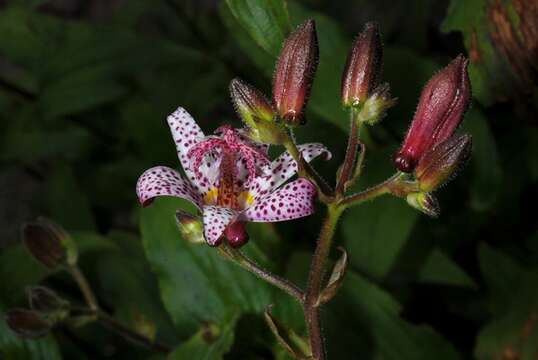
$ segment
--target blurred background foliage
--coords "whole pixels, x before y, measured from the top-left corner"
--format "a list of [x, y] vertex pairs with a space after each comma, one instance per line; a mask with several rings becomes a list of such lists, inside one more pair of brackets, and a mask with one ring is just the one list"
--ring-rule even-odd
[[[162, 199], [146, 210], [139, 209], [134, 190], [137, 177], [148, 167], [159, 164], [179, 166], [164, 118], [179, 105], [189, 109], [207, 134], [226, 121], [240, 126], [228, 97], [228, 82], [237, 75], [268, 93], [274, 62], [286, 33], [307, 18], [316, 19], [321, 57], [307, 117], [309, 123], [297, 132], [298, 140], [324, 142], [333, 152], [333, 160], [315, 164], [331, 181], [345, 149], [347, 119], [339, 104], [340, 76], [351, 41], [367, 20], [379, 21], [385, 44], [383, 75], [400, 101], [385, 120], [367, 133], [368, 155], [360, 189], [388, 177], [393, 171], [390, 159], [412, 117], [423, 83], [460, 51], [470, 56], [474, 102], [463, 127], [474, 136], [473, 160], [454, 182], [440, 191], [442, 217], [432, 220], [418, 214], [399, 199], [385, 198], [347, 212], [335, 240], [349, 251], [351, 266], [342, 291], [324, 310], [326, 336], [331, 359], [458, 359], [529, 360], [538, 358], [538, 237], [535, 213], [538, 175], [537, 86], [538, 54], [538, 3], [534, 0], [336, 0], [224, 0], [13, 0], [0, 3], [0, 312], [24, 304], [24, 288], [31, 284], [44, 283], [75, 303], [83, 301], [76, 287], [65, 274], [49, 271], [27, 256], [20, 242], [20, 226], [41, 214], [65, 226], [80, 246], [81, 264], [105, 309], [130, 327], [155, 336], [174, 347], [170, 359], [287, 359], [260, 316], [268, 304], [275, 304], [273, 314], [284, 323], [304, 332], [300, 309], [282, 293], [219, 258], [213, 249], [182, 242], [173, 218], [176, 209], [188, 207], [182, 200]], [[163, 358], [129, 343], [95, 324], [80, 328], [60, 327], [42, 340], [20, 341], [0, 320], [0, 359], [30, 359]], [[303, 284], [322, 213], [293, 223], [252, 226], [247, 253], [266, 266]]]

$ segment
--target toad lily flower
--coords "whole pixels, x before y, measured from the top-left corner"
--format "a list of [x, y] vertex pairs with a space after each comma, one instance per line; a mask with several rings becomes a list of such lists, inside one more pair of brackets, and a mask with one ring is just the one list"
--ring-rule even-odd
[[[301, 178], [284, 185], [297, 171], [297, 165], [289, 153], [284, 153], [271, 163], [267, 155], [268, 146], [253, 143], [244, 136], [241, 130], [234, 129], [229, 126], [222, 126], [211, 136], [205, 136], [192, 117], [181, 107], [167, 118], [176, 146], [178, 155], [187, 179], [174, 169], [162, 166], [153, 167], [144, 172], [137, 182], [137, 195], [143, 207], [149, 205], [156, 196], [171, 196], [183, 198], [195, 204], [202, 213], [204, 237], [210, 246], [218, 246], [225, 237], [232, 247], [242, 246], [248, 239], [243, 222], [274, 222], [294, 219], [310, 215], [314, 212], [313, 204], [316, 193], [315, 186], [307, 180]], [[298, 146], [306, 162], [324, 154], [328, 160], [331, 154], [322, 144], [312, 143]]]

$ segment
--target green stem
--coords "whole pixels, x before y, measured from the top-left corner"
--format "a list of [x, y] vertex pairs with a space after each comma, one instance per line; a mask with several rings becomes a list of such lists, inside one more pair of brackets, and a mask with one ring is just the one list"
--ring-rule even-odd
[[342, 165], [342, 170], [338, 179], [335, 192], [340, 195], [344, 194], [346, 184], [351, 178], [359, 144], [360, 123], [358, 123], [358, 111], [352, 109], [351, 114], [350, 124], [351, 123], [347, 146], [344, 161]]
[[142, 345], [147, 348], [159, 352], [167, 353], [173, 351], [170, 347], [157, 341], [153, 340], [146, 336], [136, 331], [129, 328], [102, 310], [85, 308], [72, 309], [79, 316], [91, 317], [97, 320], [102, 325], [111, 331], [121, 336], [125, 339], [134, 343]]
[[304, 294], [302, 290], [297, 286], [289, 281], [260, 267], [260, 266], [250, 259], [240, 251], [231, 248], [225, 244], [223, 244], [218, 248], [223, 256], [228, 259], [267, 282], [284, 291], [301, 303], [303, 302]]
[[86, 278], [77, 265], [77, 264], [68, 266], [68, 271], [71, 275], [77, 284], [82, 293], [85, 300], [90, 309], [94, 310], [98, 310], [99, 306], [96, 298]]
[[403, 194], [413, 190], [417, 187], [415, 183], [408, 183], [401, 181], [401, 174], [398, 172], [385, 181], [361, 192], [348, 196], [340, 200], [339, 204], [347, 208], [347, 207], [354, 206], [373, 199], [379, 196], [389, 193], [393, 193], [396, 195]]
[[325, 348], [322, 334], [318, 301], [325, 272], [325, 266], [330, 250], [336, 226], [344, 208], [337, 205], [332, 204], [328, 206], [328, 213], [322, 227], [310, 268], [308, 281], [308, 285], [305, 296], [304, 309], [305, 319], [307, 324], [312, 354], [315, 360], [325, 360]]

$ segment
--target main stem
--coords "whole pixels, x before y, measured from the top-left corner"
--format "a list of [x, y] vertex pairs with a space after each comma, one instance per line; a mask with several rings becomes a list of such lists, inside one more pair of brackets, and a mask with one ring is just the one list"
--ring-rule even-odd
[[310, 268], [308, 281], [308, 285], [305, 296], [304, 309], [305, 319], [307, 324], [313, 359], [324, 360], [326, 355], [320, 320], [319, 302], [317, 300], [320, 294], [321, 286], [325, 272], [325, 266], [330, 250], [335, 229], [344, 208], [337, 205], [332, 204], [328, 206], [328, 213], [322, 227]]

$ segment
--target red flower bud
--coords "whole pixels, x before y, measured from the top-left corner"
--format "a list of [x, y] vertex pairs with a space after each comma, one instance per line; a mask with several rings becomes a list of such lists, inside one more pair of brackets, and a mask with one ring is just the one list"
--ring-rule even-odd
[[416, 176], [419, 182], [420, 190], [429, 192], [436, 189], [450, 180], [465, 164], [470, 157], [472, 146], [472, 137], [467, 134], [459, 136], [454, 136], [441, 143], [428, 152], [420, 159], [415, 171]]
[[236, 221], [229, 224], [224, 231], [224, 235], [228, 241], [231, 247], [238, 248], [246, 244], [249, 240], [249, 236], [245, 228], [245, 223], [240, 221]]
[[381, 66], [382, 54], [382, 45], [379, 30], [376, 23], [370, 22], [365, 25], [363, 30], [359, 35], [354, 42], [351, 50], [348, 55], [347, 61], [344, 69], [341, 86], [341, 93], [343, 105], [347, 107], [353, 106], [357, 106], [365, 101], [372, 93], [378, 84]]
[[411, 172], [425, 152], [452, 136], [461, 122], [470, 102], [471, 88], [467, 70], [468, 60], [459, 54], [448, 66], [431, 78], [423, 90], [413, 121], [401, 148], [394, 158], [395, 165], [400, 171]]
[[41, 316], [38, 312], [24, 309], [11, 309], [6, 314], [6, 322], [10, 329], [18, 335], [27, 338], [37, 338], [45, 335], [52, 329], [52, 324]]
[[304, 110], [306, 106], [310, 92], [319, 57], [319, 52], [315, 24], [314, 20], [308, 20], [297, 28], [286, 40], [280, 54], [276, 67], [273, 80], [273, 101], [277, 111], [281, 118], [289, 125], [294, 126], [304, 122]]
[[78, 252], [75, 243], [66, 231], [60, 226], [47, 219], [39, 218], [36, 222], [27, 224], [23, 227], [23, 241], [27, 249], [34, 258], [48, 268], [53, 269], [58, 266], [66, 263], [71, 265], [77, 262]]

